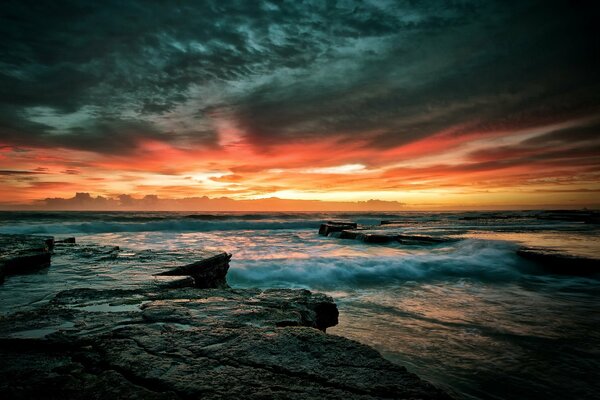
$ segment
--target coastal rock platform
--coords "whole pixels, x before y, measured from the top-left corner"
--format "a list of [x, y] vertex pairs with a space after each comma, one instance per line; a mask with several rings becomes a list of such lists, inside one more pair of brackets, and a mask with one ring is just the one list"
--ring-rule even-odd
[[212, 257], [181, 267], [170, 269], [148, 277], [148, 283], [140, 287], [116, 289], [72, 289], [60, 292], [49, 302], [36, 308], [0, 317], [0, 399], [287, 399], [449, 399], [447, 395], [403, 368], [386, 360], [374, 349], [342, 337], [326, 334], [326, 329], [338, 323], [338, 309], [331, 297], [303, 290], [287, 289], [233, 289], [228, 287], [225, 280], [230, 254], [218, 253]]
[[22, 235], [0, 234], [0, 283], [4, 282], [5, 276], [31, 273], [50, 266], [51, 260], [51, 253], [54, 246], [54, 237], [49, 237]]

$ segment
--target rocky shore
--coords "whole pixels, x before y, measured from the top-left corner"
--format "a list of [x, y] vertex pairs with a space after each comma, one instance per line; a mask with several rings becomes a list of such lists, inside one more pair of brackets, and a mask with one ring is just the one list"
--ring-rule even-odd
[[21, 235], [0, 235], [0, 284], [4, 282], [6, 276], [24, 274], [34, 272], [50, 266], [51, 259], [51, 255], [54, 245], [54, 238], [50, 237], [45, 237]]
[[351, 340], [325, 333], [326, 329], [338, 323], [338, 309], [331, 297], [303, 290], [279, 289], [232, 289], [227, 286], [226, 277], [231, 255], [226, 253], [207, 253], [207, 257], [194, 263], [164, 271], [159, 269], [141, 288], [101, 290], [86, 288], [61, 291], [48, 303], [39, 308], [0, 317], [0, 399], [227, 399], [302, 399], [313, 398], [336, 399], [449, 399], [447, 395], [400, 366], [385, 360], [375, 350]]
[[[412, 222], [404, 220], [383, 220], [377, 225], [363, 225], [350, 221], [328, 221], [321, 224], [319, 228], [319, 234], [346, 240], [356, 240], [372, 244], [391, 244], [395, 243], [411, 246], [434, 246], [462, 240], [462, 236], [446, 236], [438, 234], [424, 234], [415, 229]], [[541, 247], [521, 246], [514, 251], [520, 257], [530, 262], [532, 267], [536, 268], [540, 271], [560, 275], [580, 275], [585, 276], [600, 275], [600, 259], [577, 254], [565, 253], [553, 248]], [[598, 211], [543, 211], [534, 214], [512, 215], [505, 215], [498, 213], [484, 213], [477, 215], [461, 217], [462, 221], [492, 221], [512, 219], [530, 219], [575, 222], [585, 224], [598, 224]]]

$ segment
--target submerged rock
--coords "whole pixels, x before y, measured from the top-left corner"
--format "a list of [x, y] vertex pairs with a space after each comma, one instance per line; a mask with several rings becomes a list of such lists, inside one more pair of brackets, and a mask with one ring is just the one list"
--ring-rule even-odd
[[447, 395], [398, 366], [384, 359], [373, 349], [342, 337], [328, 335], [321, 331], [337, 323], [337, 308], [330, 297], [303, 290], [278, 289], [270, 290], [250, 289], [246, 290], [185, 288], [159, 291], [149, 287], [135, 290], [103, 290], [79, 289], [62, 292], [46, 307], [0, 319], [0, 377], [0, 397], [8, 399], [42, 398], [47, 399], [108, 399], [112, 398], [167, 399], [195, 398], [212, 399], [234, 398], [257, 399], [305, 399], [309, 398], [350, 399], [395, 398], [400, 399], [447, 399]]
[[5, 276], [31, 273], [50, 266], [51, 262], [51, 253], [54, 246], [54, 238], [28, 235], [18, 235], [0, 234], [0, 283], [4, 282]]
[[525, 247], [517, 250], [517, 254], [523, 258], [534, 262], [546, 271], [557, 274], [572, 275], [589, 275], [600, 274], [600, 259], [591, 258], [562, 253], [553, 249], [541, 248]]
[[197, 288], [224, 288], [228, 287], [226, 277], [229, 267], [229, 262], [232, 256], [231, 254], [223, 252], [206, 252], [203, 258], [199, 261], [172, 269], [155, 274], [155, 276], [189, 276], [193, 278]]

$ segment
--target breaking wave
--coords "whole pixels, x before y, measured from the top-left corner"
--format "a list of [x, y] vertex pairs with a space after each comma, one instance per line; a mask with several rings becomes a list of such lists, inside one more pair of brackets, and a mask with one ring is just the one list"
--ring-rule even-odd
[[413, 253], [375, 257], [328, 257], [304, 259], [279, 259], [232, 260], [232, 266], [228, 275], [229, 280], [234, 286], [248, 287], [252, 286], [265, 287], [299, 287], [332, 290], [330, 289], [388, 286], [394, 286], [407, 281], [432, 281], [451, 278], [487, 281], [513, 281], [523, 275], [523, 262], [515, 253], [516, 245], [508, 242], [475, 240], [464, 240], [441, 252]]
[[0, 233], [29, 234], [89, 234], [123, 232], [146, 232], [150, 231], [191, 232], [224, 231], [265, 230], [304, 229], [315, 229], [319, 227], [320, 220], [230, 220], [226, 221], [185, 219], [176, 219], [154, 220], [144, 222], [130, 222], [108, 221], [52, 223], [40, 224], [15, 224], [0, 226]]

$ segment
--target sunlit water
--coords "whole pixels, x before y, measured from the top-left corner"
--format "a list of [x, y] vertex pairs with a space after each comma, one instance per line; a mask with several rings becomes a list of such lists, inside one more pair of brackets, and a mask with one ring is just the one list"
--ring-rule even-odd
[[[600, 387], [600, 280], [594, 277], [557, 276], [544, 273], [514, 253], [520, 244], [552, 247], [568, 253], [599, 257], [600, 237], [597, 225], [518, 218], [506, 220], [462, 221], [463, 214], [407, 214], [400, 216], [373, 214], [335, 215], [319, 214], [229, 214], [193, 215], [166, 213], [62, 213], [27, 214], [0, 213], [0, 232], [77, 236], [78, 246], [67, 252], [57, 251], [51, 268], [40, 274], [10, 277], [0, 289], [0, 312], [9, 313], [42, 303], [61, 290], [77, 287], [134, 287], [148, 281], [148, 276], [159, 268], [193, 261], [201, 249], [218, 249], [233, 253], [228, 280], [233, 287], [279, 287], [306, 288], [326, 292], [335, 298], [341, 312], [339, 325], [327, 332], [348, 337], [375, 347], [385, 356], [452, 393], [458, 399], [508, 399], [521, 398], [572, 399], [599, 398]], [[463, 240], [432, 246], [370, 245], [357, 241], [318, 236], [317, 229], [320, 221], [341, 217], [372, 225], [383, 219], [404, 219], [400, 229], [410, 232], [450, 235]]]

